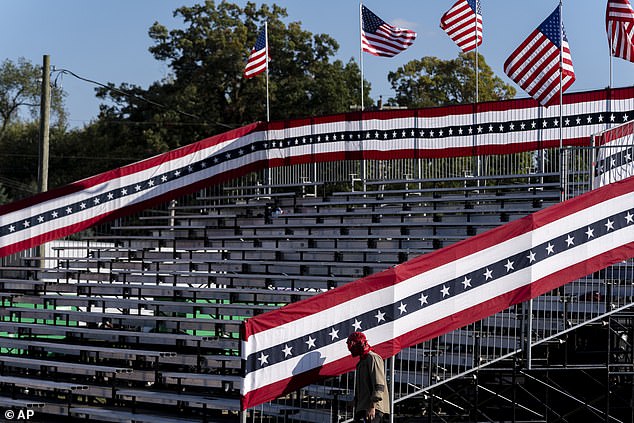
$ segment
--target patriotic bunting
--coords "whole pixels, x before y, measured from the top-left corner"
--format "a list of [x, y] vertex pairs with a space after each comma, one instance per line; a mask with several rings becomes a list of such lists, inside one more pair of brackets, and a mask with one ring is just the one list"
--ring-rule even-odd
[[[5, 256], [45, 242], [72, 234], [112, 218], [132, 213], [201, 188], [268, 167], [339, 160], [453, 157], [475, 154], [505, 154], [559, 146], [559, 112], [541, 109], [531, 99], [482, 103], [475, 114], [471, 106], [457, 106], [414, 110], [355, 113], [313, 118], [310, 123], [300, 120], [254, 124], [216, 136], [158, 156], [95, 176], [21, 201], [0, 207], [0, 256]], [[588, 145], [589, 136], [605, 129], [607, 123], [618, 124], [629, 121], [634, 115], [634, 87], [565, 95], [563, 110], [563, 141], [565, 146]], [[474, 149], [473, 136], [478, 136], [478, 146]]]
[[598, 156], [594, 168], [594, 177], [593, 186], [598, 187], [606, 185], [629, 177], [634, 175], [634, 121], [613, 128], [604, 132], [597, 138]]
[[243, 340], [243, 358], [246, 364], [246, 371], [242, 392], [242, 408], [249, 408], [290, 392], [324, 377], [334, 376], [353, 370], [356, 363], [346, 348], [346, 336], [355, 331], [363, 331], [376, 352], [385, 358], [394, 355], [405, 348], [439, 336], [542, 294], [566, 283], [633, 256], [634, 252], [634, 177], [543, 210], [495, 229], [381, 272], [311, 298], [247, 320]]

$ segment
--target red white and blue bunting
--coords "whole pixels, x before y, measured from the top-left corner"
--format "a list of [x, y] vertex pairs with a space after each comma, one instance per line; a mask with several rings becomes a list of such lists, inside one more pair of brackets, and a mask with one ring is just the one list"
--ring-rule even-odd
[[634, 87], [565, 95], [561, 120], [558, 106], [544, 109], [531, 99], [484, 103], [472, 105], [397, 111], [360, 112], [306, 119], [253, 124], [126, 166], [20, 201], [0, 207], [0, 256], [5, 256], [51, 240], [70, 235], [112, 218], [132, 213], [204, 187], [269, 167], [340, 160], [453, 157], [489, 154], [505, 154], [559, 146], [561, 123], [564, 145], [589, 145], [590, 136], [615, 124], [629, 121], [634, 115]]
[[630, 122], [605, 131], [595, 140], [595, 144], [599, 147], [597, 157], [594, 168], [594, 175], [593, 186], [598, 187], [627, 178], [634, 175], [634, 120]]
[[354, 369], [356, 362], [347, 351], [346, 338], [353, 331], [363, 331], [376, 352], [385, 357], [393, 356], [402, 349], [439, 336], [542, 294], [564, 284], [626, 259], [634, 256], [634, 177], [593, 191], [431, 253], [418, 257], [400, 265], [310, 298], [252, 318], [245, 322], [242, 353], [245, 364], [245, 375], [242, 390], [242, 408], [250, 408], [326, 377], [339, 375]]

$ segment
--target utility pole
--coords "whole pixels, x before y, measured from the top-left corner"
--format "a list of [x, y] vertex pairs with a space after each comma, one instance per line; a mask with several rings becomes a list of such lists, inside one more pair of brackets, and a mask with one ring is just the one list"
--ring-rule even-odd
[[38, 191], [43, 192], [48, 191], [48, 175], [49, 153], [49, 138], [50, 116], [51, 95], [50, 78], [50, 57], [44, 54], [43, 61], [41, 93], [40, 110], [40, 137], [39, 142]]
[[[50, 114], [51, 97], [50, 74], [50, 57], [44, 54], [43, 59], [42, 78], [40, 108], [40, 133], [38, 157], [38, 192], [44, 192], [48, 190], [49, 144]], [[38, 253], [40, 264], [40, 268], [44, 269], [45, 265], [46, 248], [45, 244], [41, 244], [38, 249]]]

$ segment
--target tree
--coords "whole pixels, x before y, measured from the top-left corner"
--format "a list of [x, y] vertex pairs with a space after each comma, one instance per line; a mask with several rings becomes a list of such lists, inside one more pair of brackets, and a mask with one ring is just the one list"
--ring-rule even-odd
[[[20, 111], [25, 108], [33, 118], [39, 116], [40, 106], [42, 70], [40, 66], [35, 66], [23, 58], [19, 58], [17, 63], [7, 59], [0, 66], [0, 140], [8, 125], [20, 120]], [[53, 86], [51, 90], [51, 116], [56, 125], [63, 127], [66, 123], [66, 116], [63, 103], [64, 93], [61, 88]]]
[[[4, 160], [0, 160], [0, 180], [4, 186], [0, 193], [0, 202], [9, 198], [15, 200], [37, 193], [39, 125], [42, 71], [41, 66], [36, 66], [21, 57], [17, 63], [7, 59], [0, 64], [0, 155]], [[50, 142], [51, 154], [55, 151], [57, 141], [64, 136], [66, 129], [66, 113], [64, 107], [64, 92], [60, 87], [51, 86], [51, 123]], [[51, 167], [50, 178], [53, 179], [57, 176]]]
[[[389, 99], [389, 104], [414, 108], [449, 105], [475, 102], [475, 53], [460, 53], [456, 59], [446, 60], [428, 56], [418, 60], [410, 61], [396, 71], [388, 73], [388, 79], [396, 93], [396, 97]], [[479, 101], [493, 101], [513, 98], [516, 92], [514, 87], [504, 83], [499, 77], [495, 76], [482, 55], [478, 55], [479, 79]]]
[[0, 182], [0, 205], [2, 205], [10, 202], [11, 201], [3, 185]]
[[[157, 22], [149, 29], [149, 35], [155, 44], [149, 48], [156, 59], [167, 63], [173, 73], [165, 80], [154, 83], [146, 90], [139, 87], [124, 85], [118, 88], [100, 89], [98, 94], [103, 98], [109, 97], [116, 102], [109, 106], [102, 106], [100, 117], [102, 122], [115, 121], [113, 133], [126, 132], [126, 136], [134, 136], [137, 152], [162, 152], [244, 124], [266, 119], [266, 79], [264, 74], [248, 80], [242, 76], [248, 55], [264, 22], [268, 24], [270, 60], [269, 83], [270, 115], [272, 120], [319, 115], [349, 111], [351, 105], [360, 103], [360, 68], [352, 59], [347, 63], [331, 60], [339, 47], [334, 39], [324, 34], [315, 35], [302, 29], [299, 22], [286, 24], [281, 20], [287, 16], [286, 10], [276, 5], [263, 5], [258, 8], [251, 1], [243, 7], [223, 1], [217, 4], [209, 0], [201, 4], [177, 9], [174, 14], [183, 18], [185, 26], [171, 30]], [[139, 124], [121, 128], [122, 121]], [[371, 104], [368, 87], [365, 92], [367, 104]]]

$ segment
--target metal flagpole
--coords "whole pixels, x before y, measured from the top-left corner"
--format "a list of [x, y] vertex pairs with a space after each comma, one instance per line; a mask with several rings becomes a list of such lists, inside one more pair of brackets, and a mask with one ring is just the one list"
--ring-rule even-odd
[[[360, 1], [359, 6], [359, 22], [360, 28], [359, 32], [360, 48], [360, 59], [361, 81], [361, 108], [360, 127], [360, 131], [364, 130], [363, 129], [363, 122], [364, 100], [364, 87], [363, 44], [363, 32], [362, 1]], [[362, 156], [361, 165], [361, 178], [363, 186], [363, 190], [366, 191], [367, 167], [366, 159]], [[362, 142], [360, 139], [359, 143], [361, 151], [361, 155], [363, 156]]]
[[389, 402], [390, 408], [389, 423], [394, 423], [394, 417], [395, 413], [394, 406], [394, 402], [395, 394], [394, 396], [395, 378], [395, 357], [397, 356], [393, 356], [388, 359], [389, 363], [390, 375], [389, 390], [388, 395], [389, 393]]
[[[608, 88], [612, 88], [612, 57], [614, 54], [614, 22], [613, 20], [610, 24], [610, 28], [608, 28], [608, 43], [610, 46], [610, 85], [608, 85]], [[610, 14], [609, 7], [606, 13]]]
[[559, 12], [560, 18], [559, 22], [560, 28], [560, 56], [559, 101], [559, 113], [560, 117], [559, 122], [559, 132], [560, 138], [559, 142], [560, 152], [560, 177], [562, 185], [561, 199], [562, 201], [566, 200], [568, 196], [567, 169], [567, 155], [564, 151], [563, 146], [563, 72], [564, 74], [563, 59], [564, 33], [563, 28], [563, 0], [560, 0], [559, 7]]
[[[268, 30], [268, 21], [265, 21], [265, 41], [266, 79], [266, 119], [267, 123], [270, 122], [270, 116], [269, 93], [269, 53]], [[264, 176], [266, 186], [264, 192], [270, 195], [272, 182], [272, 173], [270, 167], [267, 166], [264, 170], [265, 173]], [[268, 126], [267, 124], [266, 136], [267, 142], [269, 138]]]
[[[475, 95], [474, 128], [477, 124], [477, 112], [479, 101], [479, 51], [478, 47], [479, 41], [478, 30], [477, 7], [476, 8], [476, 13], [475, 26], [474, 28], [476, 41], [475, 52], [475, 80], [476, 84]], [[474, 175], [477, 179], [479, 186], [479, 179], [481, 171], [481, 160], [480, 155], [476, 153], [477, 155], [475, 163]], [[474, 146], [477, 152], [477, 130], [474, 134]]]
[[479, 57], [478, 48], [476, 45], [475, 58], [476, 78], [476, 103], [479, 103], [479, 68], [478, 63]]
[[609, 70], [609, 86], [610, 90], [612, 88], [613, 80], [613, 49], [612, 42], [610, 39], [610, 51]]
[[266, 56], [265, 61], [266, 59], [266, 104], [267, 122], [271, 121], [270, 120], [269, 101], [269, 55], [268, 32], [268, 24], [265, 20], [265, 47], [266, 51], [265, 52]]
[[363, 53], [363, 46], [362, 35], [363, 31], [362, 8], [362, 3], [360, 0], [359, 7], [359, 19], [360, 53], [360, 70], [361, 78], [360, 83], [361, 101], [360, 106], [361, 104], [361, 111], [365, 110], [364, 109], [364, 76]]
[[476, 37], [475, 58], [475, 66], [476, 88], [476, 104], [479, 103], [479, 53], [478, 46], [479, 40], [477, 26], [477, 19], [476, 17], [475, 27]]
[[[612, 35], [613, 29], [608, 31], [609, 57], [609, 84], [607, 90], [607, 98], [606, 102], [607, 112], [611, 114], [612, 108], [612, 96], [611, 92], [613, 81], [613, 37]], [[593, 143], [592, 144], [593, 147], [591, 151], [593, 155], [596, 155], [597, 151], [594, 144], [594, 135], [592, 138]], [[610, 128], [612, 125], [611, 121], [608, 118], [605, 125], [606, 128]], [[596, 188], [595, 187], [594, 177], [592, 180], [592, 189]], [[592, 163], [594, 164], [595, 160], [593, 159]]]
[[561, 116], [562, 118], [563, 96], [563, 74], [564, 70], [563, 65], [563, 47], [564, 43], [563, 24], [562, 25], [563, 18], [562, 14], [563, 10], [563, 0], [560, 0], [559, 9], [560, 18], [559, 22], [560, 28], [560, 63], [559, 94], [560, 100], [559, 104], [560, 114], [560, 149], [563, 148], [563, 126]]

